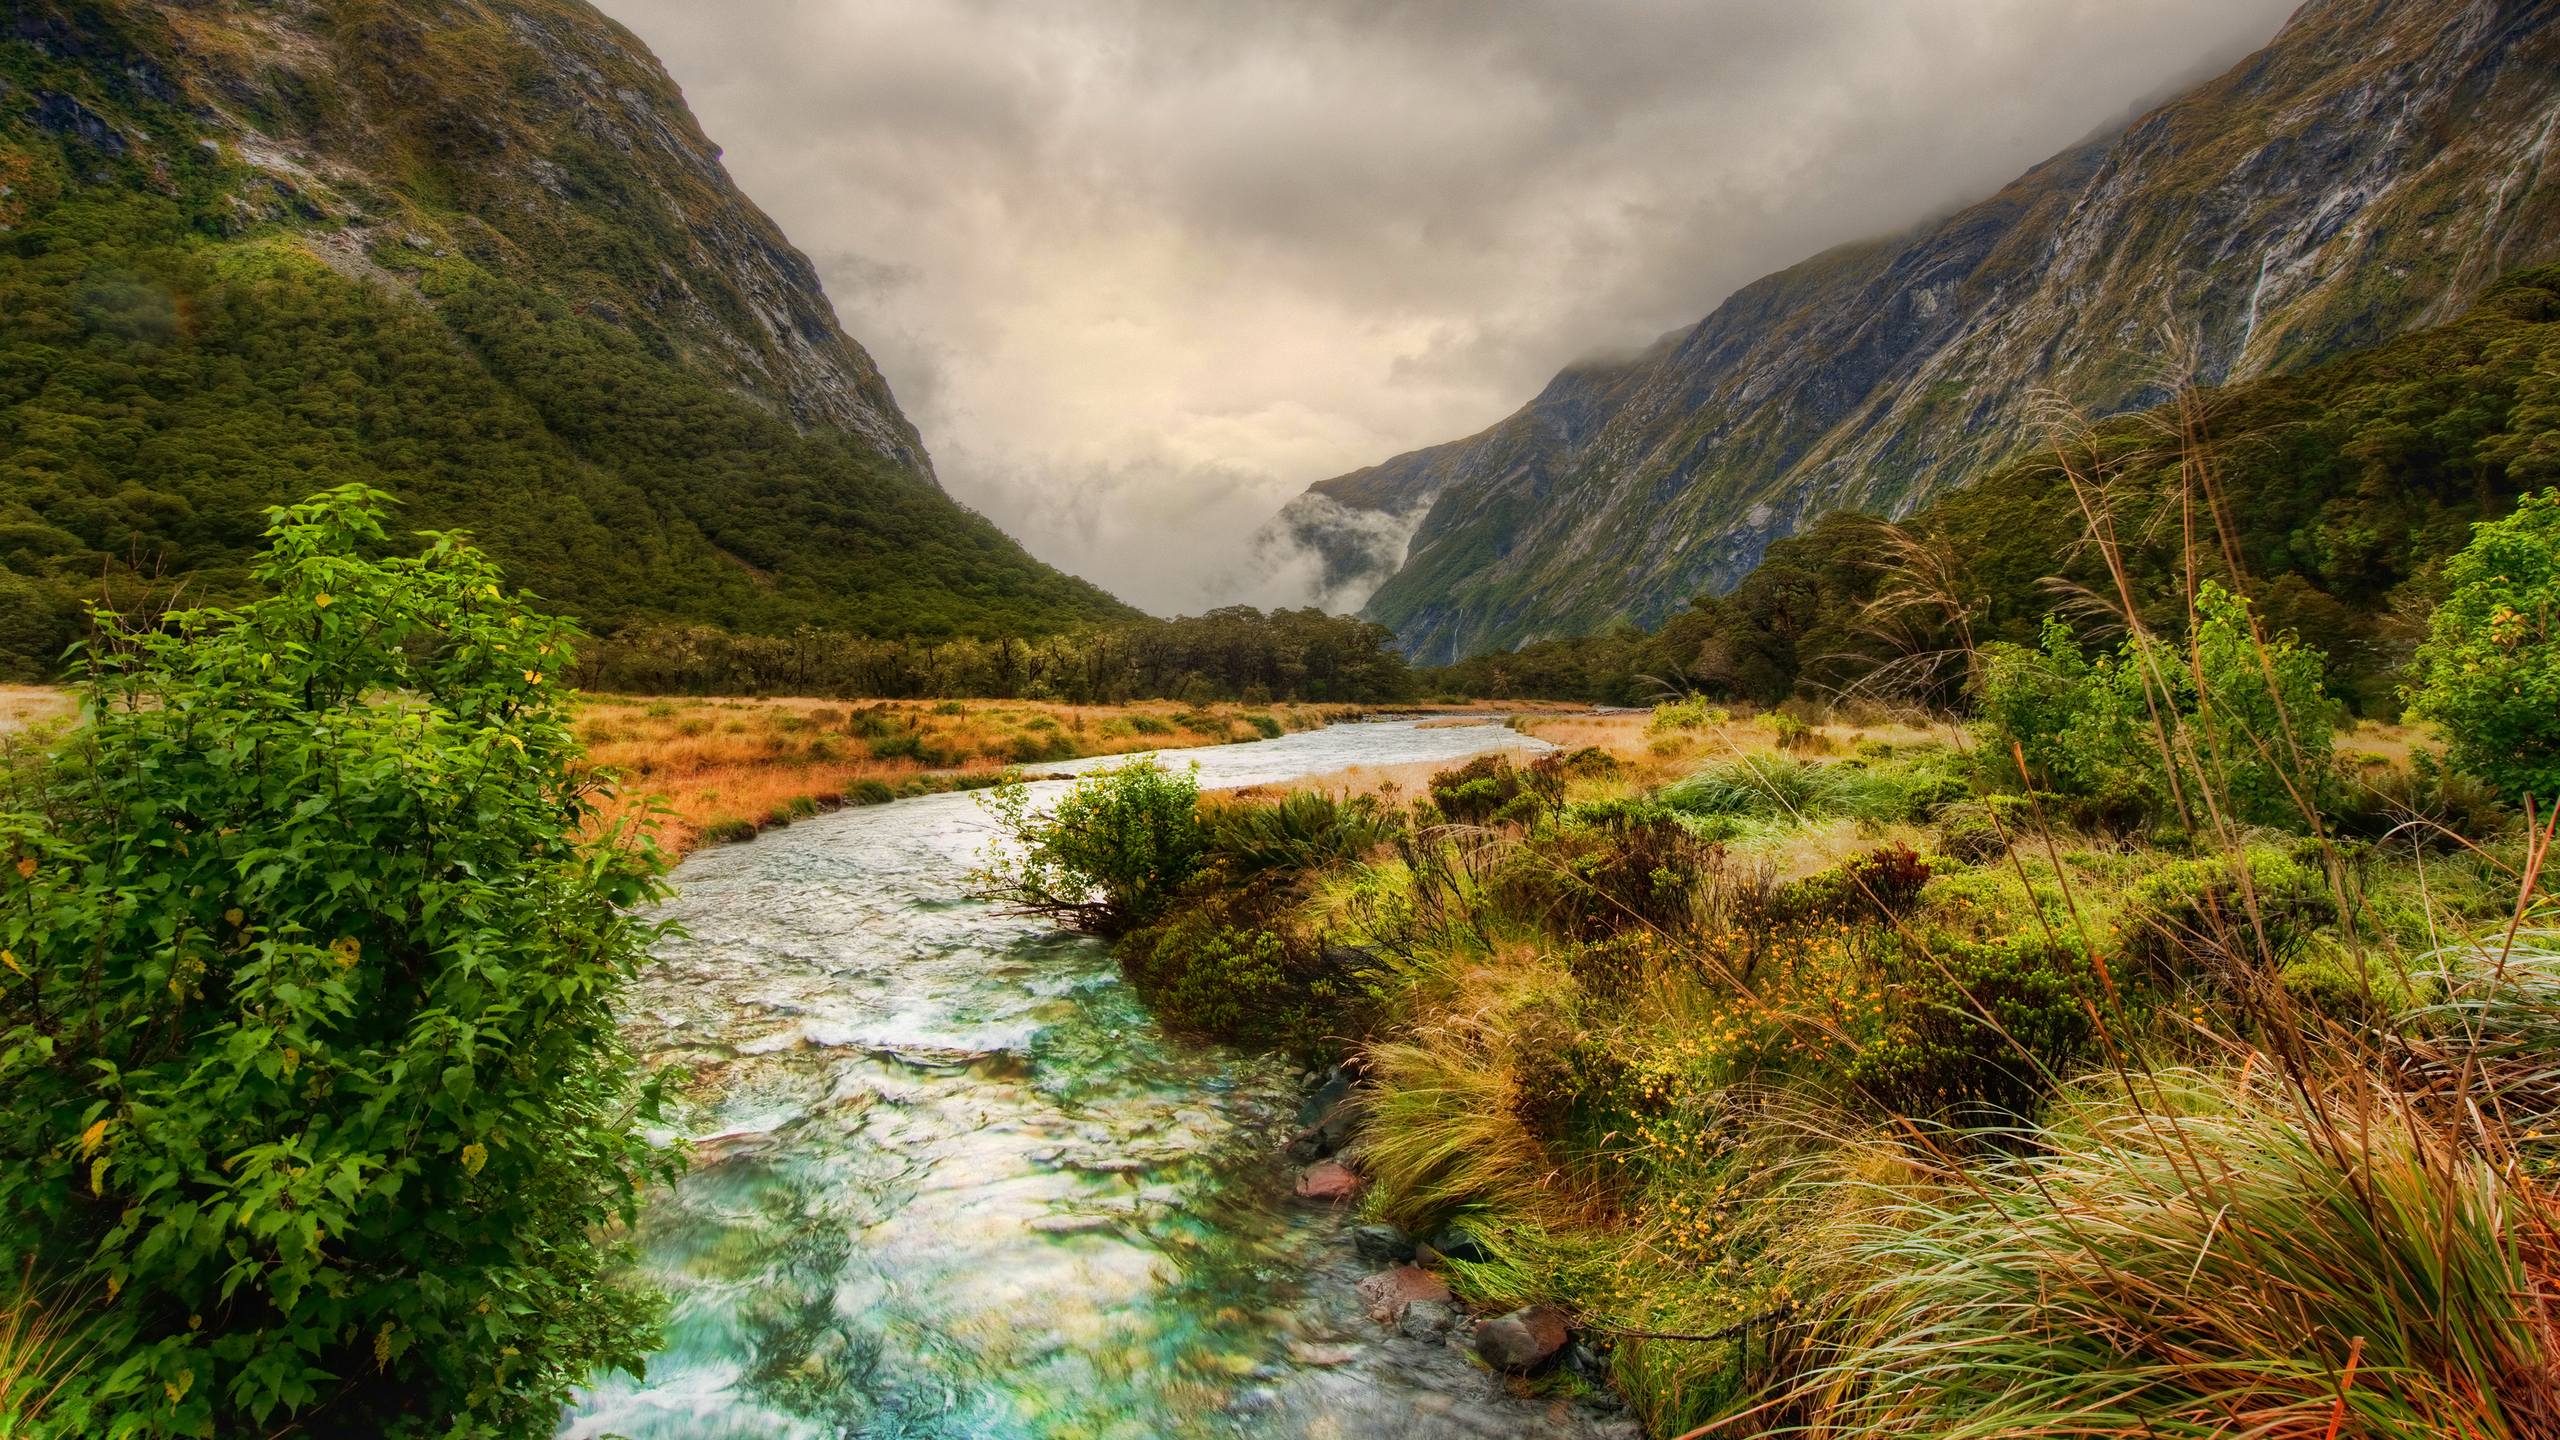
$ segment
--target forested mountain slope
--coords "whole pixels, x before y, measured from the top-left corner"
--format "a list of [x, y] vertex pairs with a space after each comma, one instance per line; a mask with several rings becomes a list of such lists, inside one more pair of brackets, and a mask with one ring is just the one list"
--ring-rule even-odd
[[773, 631], [811, 622], [882, 635], [1038, 634], [1135, 612], [1042, 564], [938, 488], [922, 446], [869, 357], [841, 329], [809, 263], [732, 184], [667, 74], [633, 36], [578, 0], [19, 1], [0, 28], [0, 676], [39, 674], [79, 628], [79, 601], [106, 592], [127, 606], [236, 591], [268, 505], [351, 479], [392, 492], [410, 528], [467, 528], [543, 601], [601, 626], [658, 618]]
[[[1420, 517], [1408, 550], [1365, 608], [1425, 662], [1671, 613], [1694, 594], [1731, 589], [1772, 542], [1841, 507], [1897, 515], [2034, 442], [2041, 394], [2054, 390], [2103, 415], [2158, 402], [2181, 350], [2187, 373], [2208, 385], [2284, 371], [2456, 315], [2503, 272], [2560, 256], [2560, 7], [2513, 0], [2312, 0], [2263, 51], [2119, 132], [2059, 154], [1986, 201], [1891, 239], [1843, 247], [1743, 289], [1695, 328], [1631, 363], [1571, 371], [1521, 414], [1484, 434], [1314, 488], [1347, 516], [1302, 502], [1289, 519], [1348, 573], [1361, 553], [1333, 538], [1383, 517]], [[1564, 390], [1589, 398], [1567, 426], [1546, 418]]]
[[2033, 644], [2045, 617], [2059, 612], [2103, 644], [2119, 634], [2120, 589], [2092, 530], [2102, 527], [2154, 633], [2181, 634], [2189, 543], [2199, 572], [2251, 597], [2270, 633], [2292, 631], [2325, 655], [2328, 688], [2366, 714], [2398, 715], [2407, 663], [2442, 592], [2441, 567], [2470, 540], [2474, 523], [2508, 515], [2521, 493], [2560, 484], [2560, 265], [2522, 271], [2499, 282], [2464, 316], [2296, 371], [2197, 392], [2179, 403], [2102, 422], [2058, 449], [2032, 450], [1930, 500], [1888, 532], [1876, 518], [1838, 511], [1773, 545], [1730, 593], [1700, 598], [1649, 636], [1625, 630], [1477, 656], [1424, 679], [1430, 691], [1642, 702], [1671, 686], [1766, 703], [1858, 693], [1958, 700], [1969, 649], [1995, 641]]

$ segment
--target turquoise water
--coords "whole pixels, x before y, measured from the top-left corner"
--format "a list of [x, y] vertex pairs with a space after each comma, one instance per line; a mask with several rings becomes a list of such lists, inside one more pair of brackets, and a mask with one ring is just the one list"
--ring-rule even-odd
[[[1145, 1016], [1102, 947], [967, 900], [968, 875], [994, 836], [977, 797], [954, 794], [843, 812], [689, 858], [669, 910], [689, 934], [667, 944], [629, 1005], [628, 1028], [647, 1055], [691, 1072], [681, 1127], [694, 1146], [694, 1169], [646, 1210], [639, 1234], [645, 1270], [675, 1299], [669, 1342], [643, 1383], [609, 1376], [564, 1417], [562, 1436], [708, 1440], [718, 1437], [1130, 1437], [1576, 1436], [1607, 1433], [1590, 1414], [1514, 1399], [1446, 1343], [1395, 1337], [1358, 1314], [1342, 1218], [1291, 1204], [1279, 1151], [1294, 1122], [1302, 1079], [1277, 1062], [1168, 1037]], [[1346, 767], [1446, 760], [1531, 742], [1505, 729], [1376, 722], [1168, 756], [1199, 763], [1205, 787], [1263, 783]]]

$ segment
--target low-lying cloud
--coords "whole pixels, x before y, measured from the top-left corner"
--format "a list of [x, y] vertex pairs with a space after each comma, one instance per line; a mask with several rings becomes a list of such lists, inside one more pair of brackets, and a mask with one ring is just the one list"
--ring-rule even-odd
[[872, 350], [931, 449], [944, 484], [1051, 561], [1160, 613], [1277, 596], [1250, 561], [1254, 530], [1307, 483], [1492, 424], [1578, 355], [1631, 348], [1697, 318], [1738, 285], [1828, 245], [1897, 227], [1990, 189], [2093, 128], [2264, 41], [2290, 0], [1792, 0], [1787, 3], [1420, 0], [600, 0], [666, 61], [742, 185], [817, 262], [849, 331]]

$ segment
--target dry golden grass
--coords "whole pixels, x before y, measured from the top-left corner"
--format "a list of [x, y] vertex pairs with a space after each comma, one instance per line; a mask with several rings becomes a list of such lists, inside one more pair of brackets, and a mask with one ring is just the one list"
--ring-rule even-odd
[[[1690, 728], [1654, 729], [1651, 711], [1521, 716], [1512, 722], [1517, 729], [1569, 752], [1594, 747], [1616, 757], [1626, 769], [1625, 780], [1640, 788], [1651, 788], [1688, 774], [1702, 763], [1772, 752], [1782, 747], [1775, 716], [1737, 713], [1732, 719]], [[1903, 746], [1932, 742], [1957, 743], [1962, 733], [1953, 727], [1920, 725], [1890, 719], [1861, 724], [1840, 720], [1811, 727], [1794, 751], [1810, 758], [1849, 751], [1868, 741]]]
[[664, 698], [592, 695], [580, 698], [576, 729], [592, 764], [621, 773], [621, 793], [606, 820], [653, 799], [667, 810], [660, 841], [676, 854], [845, 804], [990, 781], [1011, 765], [1030, 767], [1074, 757], [1225, 743], [1262, 737], [1250, 715], [1286, 730], [1310, 729], [1354, 712], [1355, 707], [1298, 705], [1189, 707], [1169, 702], [1096, 707], [1021, 701], [917, 701], [855, 702], [803, 699]]
[[77, 705], [71, 691], [54, 687], [0, 685], [0, 733], [21, 730], [45, 720], [70, 717]]

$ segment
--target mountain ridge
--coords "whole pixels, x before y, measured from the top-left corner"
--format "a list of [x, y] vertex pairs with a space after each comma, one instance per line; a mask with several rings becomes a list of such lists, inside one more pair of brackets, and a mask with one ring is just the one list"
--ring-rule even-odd
[[[2193, 337], [2193, 379], [2212, 384], [2300, 366], [2456, 314], [2501, 272], [2560, 255], [2560, 181], [2546, 165], [2560, 108], [2560, 25], [2548, 8], [2484, 0], [2313, 0], [2264, 49], [2114, 133], [2067, 148], [1987, 199], [1891, 237], [1840, 247], [1745, 287], [1679, 338], [1607, 378], [1608, 412], [1571, 448], [1535, 444], [1538, 400], [1478, 436], [1390, 460], [1367, 488], [1386, 504], [1361, 513], [1409, 519], [1412, 539], [1363, 607], [1425, 663], [1629, 620], [1654, 624], [1695, 594], [1730, 589], [1771, 541], [1841, 507], [1894, 515], [2006, 458], [2031, 437], [2043, 392], [2055, 389], [2102, 415], [2142, 408], [2167, 392], [2157, 327], [2174, 314]], [[1292, 504], [1274, 528], [1324, 557], [1338, 594], [1355, 591], [1372, 556], [1338, 543], [1319, 506]], [[1311, 488], [1340, 505], [1338, 479]]]

